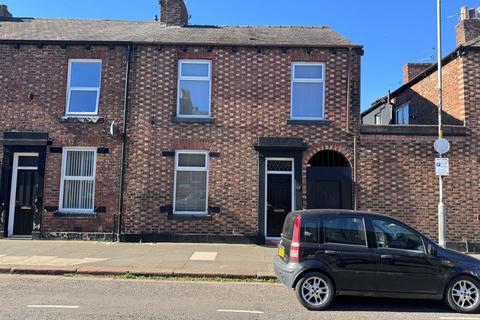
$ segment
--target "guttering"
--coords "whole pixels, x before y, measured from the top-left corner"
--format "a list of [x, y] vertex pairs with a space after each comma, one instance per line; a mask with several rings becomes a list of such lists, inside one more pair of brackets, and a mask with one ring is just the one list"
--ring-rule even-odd
[[117, 217], [118, 221], [117, 226], [117, 242], [121, 242], [122, 220], [123, 215], [124, 187], [125, 180], [126, 158], [127, 129], [128, 118], [129, 102], [128, 98], [129, 94], [129, 90], [130, 68], [132, 56], [132, 44], [129, 44], [127, 48], [127, 60], [125, 74], [124, 102], [123, 111], [123, 117], [124, 115], [122, 133], [121, 140], [122, 138], [121, 151], [121, 160], [120, 173], [119, 190], [118, 213]]

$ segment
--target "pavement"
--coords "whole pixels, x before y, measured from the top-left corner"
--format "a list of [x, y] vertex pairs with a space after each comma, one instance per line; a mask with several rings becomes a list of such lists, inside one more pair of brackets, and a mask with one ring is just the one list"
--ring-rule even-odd
[[90, 320], [161, 319], [192, 319], [227, 320], [231, 319], [322, 320], [480, 320], [480, 314], [457, 314], [448, 309], [442, 301], [382, 299], [343, 297], [336, 297], [328, 309], [321, 312], [311, 312], [303, 308], [297, 301], [293, 290], [277, 284], [253, 282], [217, 282], [197, 281], [193, 282], [142, 280], [127, 280], [98, 277], [29, 275], [3, 274], [0, 278], [0, 319], [26, 319], [45, 320], [50, 319], [77, 320], [86, 319]]
[[154, 244], [136, 243], [87, 242], [75, 241], [42, 241], [1, 239], [0, 244], [0, 273], [62, 275], [66, 274], [115, 275], [131, 274], [139, 276], [233, 278], [264, 279], [275, 279], [272, 262], [276, 251], [275, 247], [269, 246], [222, 244], [204, 244], [160, 243]]

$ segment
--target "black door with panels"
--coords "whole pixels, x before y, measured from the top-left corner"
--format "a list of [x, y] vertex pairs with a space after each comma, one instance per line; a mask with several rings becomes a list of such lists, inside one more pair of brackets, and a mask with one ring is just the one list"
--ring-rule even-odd
[[292, 209], [292, 175], [288, 174], [267, 174], [267, 237], [280, 237], [285, 219], [287, 215]]
[[14, 220], [13, 233], [15, 235], [31, 235], [33, 227], [33, 220], [35, 204], [35, 190], [36, 170], [25, 170], [19, 169], [17, 172], [17, 179]]

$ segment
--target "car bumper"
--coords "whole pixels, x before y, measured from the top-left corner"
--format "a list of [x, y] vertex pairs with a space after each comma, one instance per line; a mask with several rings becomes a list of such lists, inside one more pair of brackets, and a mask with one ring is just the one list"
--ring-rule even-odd
[[297, 264], [293, 264], [284, 262], [278, 254], [274, 259], [273, 263], [273, 267], [276, 275], [279, 281], [283, 283], [286, 286], [292, 288], [297, 277], [301, 270], [301, 266]]

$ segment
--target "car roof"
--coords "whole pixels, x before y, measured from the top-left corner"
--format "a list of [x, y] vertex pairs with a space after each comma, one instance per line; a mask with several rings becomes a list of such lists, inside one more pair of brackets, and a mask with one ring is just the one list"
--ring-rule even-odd
[[372, 216], [388, 218], [392, 218], [391, 217], [377, 213], [368, 211], [349, 210], [341, 209], [310, 209], [306, 210], [299, 210], [294, 212], [294, 214], [299, 214], [303, 216], [309, 216], [314, 217], [326, 215], [355, 215]]

